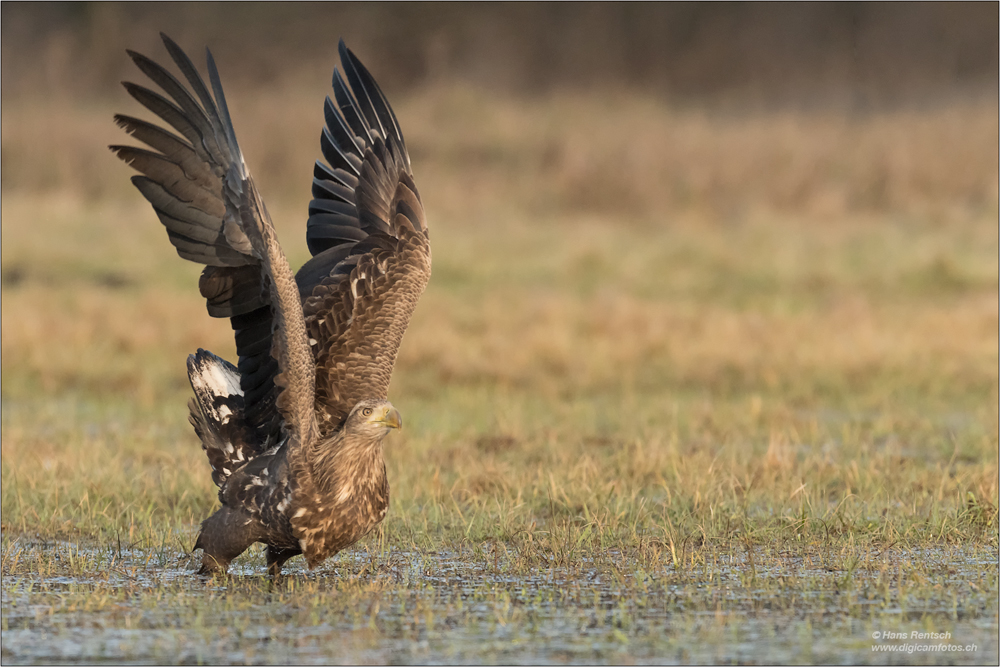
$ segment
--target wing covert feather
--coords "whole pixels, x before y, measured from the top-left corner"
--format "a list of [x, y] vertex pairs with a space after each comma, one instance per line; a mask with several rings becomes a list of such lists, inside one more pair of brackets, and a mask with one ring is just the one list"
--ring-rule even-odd
[[413, 179], [403, 137], [391, 107], [367, 70], [341, 40], [339, 50], [347, 80], [335, 69], [333, 85], [337, 105], [327, 99], [323, 107], [327, 126], [321, 136], [321, 149], [331, 167], [317, 161], [307, 237], [314, 258], [298, 272], [308, 336], [316, 361], [316, 410], [321, 434], [335, 431], [357, 402], [367, 398], [385, 398], [400, 343], [416, 303], [430, 277], [431, 253], [422, 204]]

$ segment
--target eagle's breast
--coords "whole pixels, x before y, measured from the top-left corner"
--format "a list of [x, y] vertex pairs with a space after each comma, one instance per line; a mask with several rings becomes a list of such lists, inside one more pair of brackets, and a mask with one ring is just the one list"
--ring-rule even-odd
[[354, 448], [339, 451], [327, 461], [316, 461], [324, 469], [306, 486], [313, 487], [307, 491], [300, 486], [298, 497], [291, 503], [290, 516], [294, 534], [310, 566], [314, 566], [365, 536], [385, 518], [389, 502], [389, 488], [380, 444], [367, 451], [359, 451]]

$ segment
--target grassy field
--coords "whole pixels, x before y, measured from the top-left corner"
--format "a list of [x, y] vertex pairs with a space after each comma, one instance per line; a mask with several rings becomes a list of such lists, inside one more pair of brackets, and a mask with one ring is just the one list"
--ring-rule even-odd
[[[820, 113], [718, 114], [631, 97], [503, 101], [457, 88], [429, 93], [397, 103], [432, 228], [435, 273], [404, 341], [390, 393], [407, 426], [386, 444], [393, 503], [381, 530], [311, 573], [296, 559], [281, 582], [265, 580], [262, 550], [253, 549], [236, 562], [231, 578], [205, 581], [192, 576], [195, 529], [217, 502], [206, 462], [186, 418], [185, 356], [200, 346], [233, 358], [231, 327], [206, 315], [196, 287], [200, 267], [178, 260], [150, 209], [103, 146], [120, 140], [109, 117], [128, 102], [60, 107], [4, 102], [2, 219], [2, 625], [4, 662], [100, 661], [147, 662], [996, 662], [998, 658], [998, 229], [995, 102], [848, 117]], [[255, 98], [246, 90], [230, 94], [236, 127], [294, 265], [305, 259], [304, 216], [321, 100], [280, 89]], [[881, 652], [875, 632], [943, 632], [968, 652]]]

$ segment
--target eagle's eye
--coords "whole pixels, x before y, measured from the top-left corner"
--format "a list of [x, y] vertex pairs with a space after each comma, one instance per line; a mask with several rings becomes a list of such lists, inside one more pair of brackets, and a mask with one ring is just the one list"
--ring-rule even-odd
[[372, 408], [364, 408], [362, 411], [362, 415], [366, 417], [371, 415], [373, 411]]

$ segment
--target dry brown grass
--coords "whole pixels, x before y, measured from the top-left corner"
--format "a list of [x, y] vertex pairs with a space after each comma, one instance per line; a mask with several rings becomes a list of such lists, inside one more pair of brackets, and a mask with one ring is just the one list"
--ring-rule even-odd
[[[819, 223], [864, 213], [917, 216], [936, 219], [995, 213], [998, 193], [996, 101], [960, 101], [933, 108], [849, 115], [819, 110], [740, 114], [702, 109], [677, 109], [661, 101], [622, 94], [560, 94], [544, 100], [505, 100], [474, 89], [436, 87], [396, 102], [425, 194], [437, 218], [479, 224], [565, 215], [668, 225], [678, 215], [737, 222], [759, 213], [783, 213]], [[4, 189], [71, 193], [92, 199], [127, 196], [126, 169], [101, 153], [103, 145], [128, 141], [108, 120], [114, 111], [142, 112], [123, 92], [118, 99], [82, 104], [66, 98], [53, 103], [5, 101], [3, 121]], [[299, 212], [307, 199], [312, 160], [316, 158], [325, 78], [306, 88], [293, 85], [229, 91], [230, 103], [245, 152], [266, 195]]]

